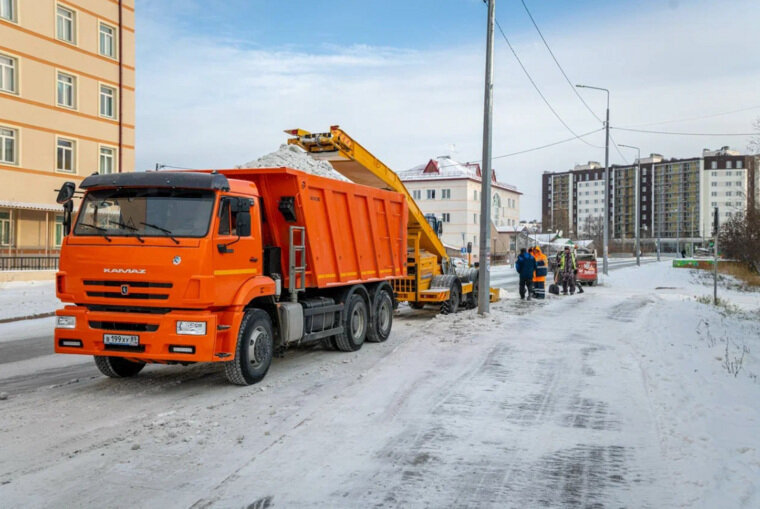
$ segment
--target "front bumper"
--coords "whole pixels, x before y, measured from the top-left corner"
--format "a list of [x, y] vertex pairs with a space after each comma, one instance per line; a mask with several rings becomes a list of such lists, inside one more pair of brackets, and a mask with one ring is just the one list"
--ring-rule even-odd
[[[92, 311], [82, 306], [68, 306], [55, 312], [57, 316], [72, 316], [76, 318], [76, 326], [72, 329], [55, 329], [55, 353], [106, 356], [118, 356], [150, 362], [208, 362], [229, 360], [234, 353], [224, 351], [231, 328], [226, 326], [219, 327], [221, 315], [210, 311], [171, 311], [165, 314], [108, 312], [104, 311]], [[176, 333], [176, 322], [181, 321], [206, 321], [206, 335], [180, 335]], [[136, 347], [105, 345], [104, 334], [138, 335], [140, 344]], [[179, 346], [182, 353], [171, 350]], [[64, 346], [76, 344], [81, 341], [81, 346]]]

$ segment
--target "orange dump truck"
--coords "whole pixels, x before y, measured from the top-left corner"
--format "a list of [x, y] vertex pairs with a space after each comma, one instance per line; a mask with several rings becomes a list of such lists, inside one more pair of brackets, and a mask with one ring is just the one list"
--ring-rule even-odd
[[365, 341], [383, 342], [391, 332], [394, 300], [392, 280], [405, 276], [408, 207], [402, 194], [312, 175], [288, 168], [184, 172], [154, 172], [88, 176], [79, 186], [85, 191], [75, 219], [72, 215], [75, 184], [64, 184], [57, 200], [65, 206], [65, 234], [56, 281], [57, 296], [68, 305], [56, 312], [55, 349], [58, 353], [93, 355], [99, 371], [114, 378], [136, 375], [148, 363], [223, 362], [228, 380], [244, 386], [263, 379], [275, 354], [290, 345], [318, 343], [343, 351], [357, 351]]

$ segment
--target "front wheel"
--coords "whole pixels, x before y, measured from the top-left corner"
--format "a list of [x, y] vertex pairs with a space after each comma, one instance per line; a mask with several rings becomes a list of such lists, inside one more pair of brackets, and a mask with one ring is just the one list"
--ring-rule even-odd
[[246, 312], [241, 323], [237, 341], [235, 359], [225, 364], [225, 374], [229, 382], [238, 385], [252, 385], [262, 380], [266, 374], [272, 362], [274, 343], [273, 329], [271, 319], [265, 311], [258, 309], [253, 309]]
[[113, 378], [123, 378], [135, 376], [145, 367], [145, 363], [141, 362], [134, 362], [120, 357], [100, 356], [95, 356], [94, 359], [96, 366], [103, 375]]

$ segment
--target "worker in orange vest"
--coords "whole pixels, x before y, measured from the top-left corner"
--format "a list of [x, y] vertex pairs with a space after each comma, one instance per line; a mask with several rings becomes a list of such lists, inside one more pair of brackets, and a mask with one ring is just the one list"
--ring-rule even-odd
[[543, 254], [539, 246], [533, 247], [533, 255], [536, 261], [536, 267], [533, 280], [533, 289], [534, 297], [538, 299], [545, 299], [545, 283], [548, 272], [548, 260], [545, 254]]

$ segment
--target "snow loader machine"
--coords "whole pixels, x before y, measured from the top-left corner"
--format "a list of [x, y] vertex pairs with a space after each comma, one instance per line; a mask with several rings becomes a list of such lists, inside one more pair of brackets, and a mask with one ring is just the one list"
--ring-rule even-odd
[[[301, 129], [285, 130], [290, 136], [288, 144], [299, 146], [314, 158], [328, 162], [336, 171], [355, 183], [400, 193], [405, 196], [408, 206], [407, 241], [407, 275], [393, 280], [395, 303], [406, 302], [414, 309], [421, 309], [428, 305], [438, 307], [443, 314], [456, 312], [460, 307], [469, 309], [477, 307], [478, 293], [478, 268], [454, 268], [439, 237], [441, 232], [440, 225], [423, 213], [396, 173], [336, 125], [332, 126], [327, 133], [311, 133]], [[498, 301], [498, 289], [489, 289], [491, 302]]]

